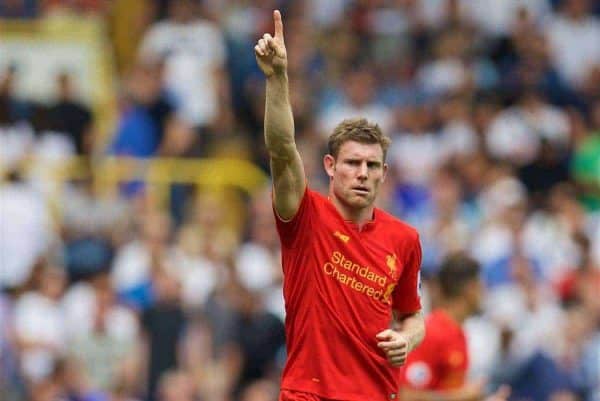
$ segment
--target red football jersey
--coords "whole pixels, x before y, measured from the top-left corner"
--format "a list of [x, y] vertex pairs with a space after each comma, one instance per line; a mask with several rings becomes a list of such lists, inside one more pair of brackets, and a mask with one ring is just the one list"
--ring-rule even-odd
[[415, 313], [421, 309], [418, 287], [421, 252], [418, 234], [414, 229], [379, 209], [375, 209], [373, 220], [365, 224], [359, 232], [357, 225], [344, 220], [331, 201], [307, 188], [297, 213], [291, 221], [285, 222], [276, 216], [278, 231], [282, 246], [282, 260], [284, 275], [284, 294], [286, 309], [286, 336], [288, 356], [280, 388], [316, 394], [325, 398], [353, 401], [382, 401], [396, 398], [400, 371], [389, 365], [382, 350], [377, 347], [376, 334], [390, 327], [393, 308], [401, 314]]
[[408, 355], [407, 361], [402, 370], [402, 384], [411, 388], [425, 390], [447, 390], [459, 388], [465, 384], [469, 360], [468, 359], [467, 346], [465, 336], [460, 324], [455, 321], [443, 310], [435, 310], [426, 318], [426, 334], [422, 343]]

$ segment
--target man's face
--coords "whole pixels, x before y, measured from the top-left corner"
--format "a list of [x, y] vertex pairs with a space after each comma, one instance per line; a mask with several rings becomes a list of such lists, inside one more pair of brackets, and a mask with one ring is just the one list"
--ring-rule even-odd
[[332, 181], [333, 195], [346, 206], [352, 209], [361, 209], [371, 206], [375, 201], [380, 185], [384, 180], [388, 166], [383, 162], [383, 151], [380, 144], [365, 144], [353, 141], [347, 141], [341, 145], [336, 159], [331, 155], [324, 156], [324, 165], [327, 173]]

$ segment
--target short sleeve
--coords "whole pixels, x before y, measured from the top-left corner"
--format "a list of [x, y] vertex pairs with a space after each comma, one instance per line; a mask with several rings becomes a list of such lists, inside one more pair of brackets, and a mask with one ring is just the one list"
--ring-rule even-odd
[[282, 246], [288, 248], [294, 248], [303, 234], [308, 232], [314, 210], [314, 203], [312, 191], [310, 191], [307, 186], [304, 193], [298, 210], [291, 220], [283, 220], [278, 214], [273, 204], [273, 210], [275, 217], [277, 229]]
[[400, 315], [417, 312], [421, 309], [420, 294], [420, 269], [422, 257], [421, 247], [418, 235], [417, 234], [413, 245], [408, 251], [408, 255], [406, 259], [404, 269], [393, 294], [393, 303], [392, 308], [400, 313]]

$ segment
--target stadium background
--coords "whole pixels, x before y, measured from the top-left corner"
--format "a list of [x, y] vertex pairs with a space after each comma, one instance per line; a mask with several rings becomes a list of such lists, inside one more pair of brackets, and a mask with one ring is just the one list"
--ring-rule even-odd
[[285, 356], [279, 251], [271, 210], [266, 158], [262, 138], [264, 81], [254, 61], [253, 42], [272, 28], [271, 9], [283, 10], [297, 141], [311, 186], [325, 191], [327, 183], [320, 164], [326, 136], [343, 117], [365, 116], [379, 123], [394, 141], [387, 158], [391, 168], [379, 204], [419, 228], [423, 247], [424, 300], [428, 309], [436, 302], [435, 273], [441, 259], [450, 250], [465, 249], [482, 263], [487, 297], [481, 314], [465, 324], [472, 360], [471, 379], [485, 378], [491, 387], [509, 382], [514, 400], [553, 401], [599, 401], [600, 393], [600, 3], [592, 0], [281, 0], [1, 0], [0, 11], [0, 400], [140, 400], [275, 401], [278, 379]]

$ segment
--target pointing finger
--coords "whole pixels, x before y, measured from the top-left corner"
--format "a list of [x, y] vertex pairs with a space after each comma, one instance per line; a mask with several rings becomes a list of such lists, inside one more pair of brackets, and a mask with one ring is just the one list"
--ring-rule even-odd
[[274, 10], [273, 14], [275, 30], [275, 36], [276, 38], [280, 38], [282, 40], [284, 39], [283, 24], [281, 14], [279, 10]]

